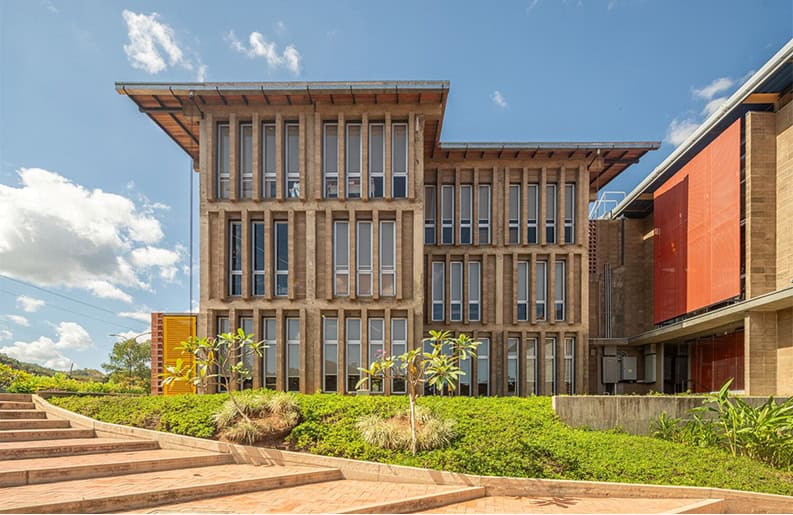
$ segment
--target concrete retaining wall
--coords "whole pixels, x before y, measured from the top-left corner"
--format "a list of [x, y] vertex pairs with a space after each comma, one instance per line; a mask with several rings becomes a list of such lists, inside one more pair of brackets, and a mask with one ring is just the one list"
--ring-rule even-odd
[[[648, 435], [651, 421], [664, 412], [670, 417], [690, 418], [689, 411], [693, 408], [702, 406], [706, 396], [635, 396], [553, 396], [553, 408], [562, 421], [573, 427], [587, 427], [599, 430], [607, 430], [619, 427], [631, 434]], [[767, 397], [740, 397], [752, 406], [758, 406], [766, 402]], [[777, 403], [785, 402], [786, 398], [779, 398]]]

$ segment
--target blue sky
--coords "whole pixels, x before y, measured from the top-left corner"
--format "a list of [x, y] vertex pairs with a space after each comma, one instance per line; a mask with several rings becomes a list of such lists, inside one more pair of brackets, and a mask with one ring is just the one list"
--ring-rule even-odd
[[187, 268], [190, 163], [186, 155], [127, 99], [114, 92], [114, 81], [207, 81], [444, 79], [452, 81], [442, 137], [443, 141], [609, 141], [664, 140], [664, 145], [611, 184], [608, 189], [627, 191], [654, 168], [695, 125], [792, 37], [793, 8], [788, 0], [728, 1], [529, 0], [494, 2], [254, 2], [2, 0], [0, 10], [0, 274], [22, 282], [0, 277], [0, 350], [22, 359], [58, 367], [98, 367], [106, 358], [117, 333], [132, 334], [148, 330], [147, 313], [152, 310], [183, 311], [190, 308]]

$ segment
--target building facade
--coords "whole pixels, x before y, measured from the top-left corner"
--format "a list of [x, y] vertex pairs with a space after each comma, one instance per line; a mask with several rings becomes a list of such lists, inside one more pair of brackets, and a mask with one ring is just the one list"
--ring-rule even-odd
[[611, 212], [591, 224], [590, 295], [590, 343], [593, 358], [589, 367], [590, 393], [711, 392], [732, 379], [731, 389], [753, 395], [793, 395], [793, 101], [793, 44], [792, 40], [755, 74]]
[[[659, 143], [444, 143], [439, 140], [449, 88], [446, 82], [117, 84], [118, 92], [128, 96], [191, 156], [200, 181], [200, 282], [199, 335], [213, 335], [240, 327], [268, 344], [262, 360], [247, 357], [254, 376], [249, 383], [231, 388], [262, 387], [305, 392], [354, 392], [360, 371], [379, 354], [399, 354], [421, 343], [430, 328], [467, 333], [481, 342], [477, 359], [461, 363], [466, 372], [459, 391], [464, 395], [522, 395], [584, 392], [589, 384], [588, 204], [601, 187]], [[372, 388], [386, 394], [405, 392], [405, 384], [397, 379]]]

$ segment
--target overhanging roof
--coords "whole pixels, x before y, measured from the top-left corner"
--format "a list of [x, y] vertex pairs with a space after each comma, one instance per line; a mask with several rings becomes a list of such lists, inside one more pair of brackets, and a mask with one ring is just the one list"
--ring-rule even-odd
[[[448, 95], [449, 81], [363, 81], [341, 82], [302, 82], [222, 82], [200, 83], [157, 83], [117, 82], [115, 86], [118, 93], [128, 97], [194, 159], [198, 159], [199, 127], [200, 116], [193, 113], [207, 106], [233, 105], [267, 106], [310, 105], [316, 102], [331, 104], [351, 105], [359, 103], [372, 104], [440, 104], [443, 112]], [[425, 118], [425, 143], [430, 149], [438, 143], [441, 130], [442, 114], [438, 119]]]
[[787, 309], [793, 306], [793, 286], [783, 289], [749, 299], [668, 325], [659, 327], [628, 339], [628, 343], [638, 345], [665, 342], [672, 342], [679, 339], [692, 338], [732, 324], [741, 323], [748, 312], [771, 312]]
[[644, 217], [653, 210], [652, 194], [691, 159], [711, 142], [727, 127], [750, 111], [771, 111], [780, 96], [789, 92], [793, 87], [793, 38], [781, 49], [751, 77], [714, 113], [710, 116], [606, 216], [610, 218], [626, 217]]
[[588, 159], [593, 160], [599, 156], [603, 159], [603, 167], [590, 169], [590, 190], [598, 190], [629, 166], [636, 163], [649, 151], [659, 149], [660, 142], [654, 142], [441, 142], [437, 150], [441, 157], [447, 159], [466, 159], [470, 157], [477, 157], [481, 159], [523, 158], [538, 159]]

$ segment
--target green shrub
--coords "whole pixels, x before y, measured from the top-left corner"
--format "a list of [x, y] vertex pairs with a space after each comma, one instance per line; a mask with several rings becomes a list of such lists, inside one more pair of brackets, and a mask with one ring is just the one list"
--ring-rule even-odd
[[[361, 417], [371, 415], [386, 418], [402, 413], [409, 407], [405, 396], [341, 396], [333, 394], [293, 395], [301, 413], [301, 420], [285, 440], [290, 448], [317, 454], [431, 468], [471, 474], [714, 487], [793, 495], [793, 473], [777, 469], [744, 456], [733, 457], [722, 449], [685, 445], [656, 438], [571, 428], [561, 422], [552, 410], [550, 397], [512, 398], [422, 397], [418, 403], [444, 419], [456, 420], [455, 437], [446, 447], [418, 452], [414, 457], [407, 451], [381, 448], [366, 441], [356, 426]], [[99, 419], [195, 436], [212, 437], [216, 429], [212, 416], [229, 397], [225, 394], [199, 396], [114, 398], [59, 398], [51, 402]]]
[[0, 380], [7, 381], [11, 378], [6, 390], [12, 393], [34, 393], [38, 391], [49, 390], [85, 393], [145, 393], [142, 388], [117, 383], [112, 381], [104, 382], [78, 380], [68, 377], [62, 373], [58, 373], [53, 376], [42, 376], [29, 374], [21, 371], [15, 371], [16, 375], [3, 374]]
[[[391, 417], [385, 418], [376, 414], [363, 415], [355, 424], [364, 441], [370, 444], [384, 449], [409, 450], [411, 445], [411, 434], [409, 424], [409, 411], [405, 410]], [[440, 418], [423, 406], [417, 406], [416, 411], [417, 433], [416, 437], [418, 450], [429, 450], [447, 446], [453, 438], [455, 422], [450, 419]]]
[[300, 410], [293, 394], [281, 392], [269, 392], [265, 390], [258, 391], [247, 391], [233, 394], [233, 399], [228, 399], [213, 416], [221, 439], [238, 443], [252, 444], [256, 442], [271, 439], [281, 439], [289, 433], [299, 422]]

